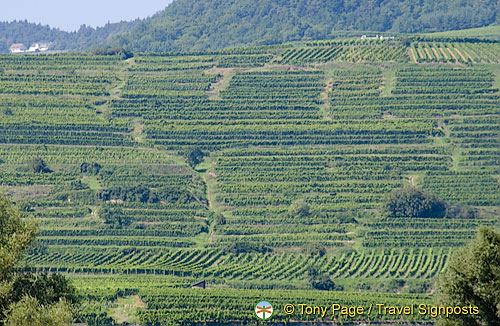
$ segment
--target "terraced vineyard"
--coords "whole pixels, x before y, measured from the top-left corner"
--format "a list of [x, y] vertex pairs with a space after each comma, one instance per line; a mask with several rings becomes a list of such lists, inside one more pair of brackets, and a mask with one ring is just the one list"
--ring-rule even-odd
[[500, 44], [495, 42], [480, 42], [476, 43], [454, 42], [419, 42], [411, 45], [409, 52], [413, 61], [421, 63], [422, 62], [436, 62], [467, 63], [471, 64], [478, 63], [500, 63]]
[[[24, 216], [34, 216], [40, 223], [40, 236], [21, 267], [34, 270], [57, 271], [70, 274], [86, 299], [78, 317], [92, 325], [108, 321], [112, 313], [104, 308], [119, 297], [136, 295], [145, 305], [137, 317], [143, 322], [158, 323], [251, 321], [255, 304], [264, 296], [278, 307], [304, 298], [317, 305], [335, 300], [367, 305], [381, 301], [386, 303], [431, 302], [432, 281], [444, 271], [455, 248], [466, 243], [481, 225], [497, 227], [500, 208], [499, 164], [500, 160], [500, 77], [496, 42], [413, 42], [407, 47], [402, 40], [334, 40], [189, 54], [139, 55], [124, 61], [117, 57], [70, 54], [0, 57], [0, 188], [18, 204]], [[457, 218], [390, 218], [381, 213], [381, 203], [390, 191], [410, 185], [418, 186], [451, 203], [472, 206], [479, 212], [474, 219]], [[340, 291], [326, 294], [310, 290], [310, 271], [332, 276]], [[188, 289], [190, 284], [206, 279], [209, 290]], [[280, 310], [276, 320], [298, 320], [299, 316], [286, 316]], [[210, 309], [223, 302], [225, 309]], [[369, 320], [384, 319], [374, 315]]]

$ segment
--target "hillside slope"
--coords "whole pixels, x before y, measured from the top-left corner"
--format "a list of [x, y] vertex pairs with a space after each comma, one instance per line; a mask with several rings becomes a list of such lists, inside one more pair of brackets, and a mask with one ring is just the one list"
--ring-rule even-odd
[[27, 44], [41, 40], [52, 41], [56, 50], [84, 50], [97, 46], [123, 46], [135, 51], [196, 51], [234, 46], [278, 43], [297, 40], [326, 39], [334, 37], [340, 31], [375, 31], [379, 32], [404, 33], [435, 32], [487, 26], [500, 23], [500, 3], [496, 0], [462, 0], [444, 1], [424, 0], [417, 2], [406, 0], [374, 0], [370, 1], [352, 0], [347, 1], [335, 0], [295, 0], [289, 1], [275, 0], [252, 1], [248, 0], [176, 0], [164, 10], [147, 19], [111, 24], [95, 29], [84, 27], [77, 32], [69, 33], [43, 26], [24, 22], [0, 23], [0, 52], [6, 52], [12, 43], [21, 42]]
[[444, 1], [424, 0], [417, 3], [410, 1], [382, 0], [368, 1], [353, 0], [349, 1], [331, 0], [295, 0], [291, 1], [273, 0], [255, 1], [247, 0], [217, 1], [207, 0], [177, 0], [161, 12], [137, 26], [128, 34], [115, 39], [114, 45], [121, 45], [137, 51], [185, 51], [213, 49], [230, 46], [279, 43], [296, 40], [324, 39], [331, 37], [336, 31], [349, 30], [387, 31], [408, 33], [441, 31], [486, 26], [499, 21], [499, 4], [497, 0], [463, 1]]

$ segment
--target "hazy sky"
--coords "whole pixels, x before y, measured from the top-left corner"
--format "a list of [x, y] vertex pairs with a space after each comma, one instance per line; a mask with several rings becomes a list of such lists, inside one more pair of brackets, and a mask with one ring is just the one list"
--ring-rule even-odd
[[105, 25], [108, 22], [118, 22], [122, 20], [131, 20], [137, 18], [144, 18], [152, 15], [160, 10], [164, 9], [173, 0], [60, 0], [0, 0], [0, 21], [22, 20], [27, 19], [29, 22], [40, 23], [68, 31], [76, 30], [83, 24], [89, 25], [93, 27]]

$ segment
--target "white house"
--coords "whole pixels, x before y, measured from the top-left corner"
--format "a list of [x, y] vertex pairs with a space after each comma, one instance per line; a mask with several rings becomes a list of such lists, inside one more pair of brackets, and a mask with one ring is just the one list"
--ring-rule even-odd
[[44, 42], [40, 42], [42, 43], [39, 43], [39, 48], [40, 52], [48, 51], [51, 45], [51, 43]]
[[39, 42], [31, 45], [30, 48], [25, 52], [41, 52], [48, 51], [50, 47], [50, 43], [44, 42]]
[[39, 43], [35, 43], [33, 44], [32, 44], [26, 52], [38, 52], [40, 49], [40, 45]]
[[25, 45], [21, 43], [16, 43], [18, 44], [12, 44], [10, 48], [10, 52], [13, 53], [22, 53], [26, 52], [27, 49]]

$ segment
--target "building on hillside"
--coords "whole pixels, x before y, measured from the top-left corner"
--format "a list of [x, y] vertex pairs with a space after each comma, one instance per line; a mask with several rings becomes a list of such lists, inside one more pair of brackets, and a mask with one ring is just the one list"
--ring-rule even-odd
[[206, 287], [206, 281], [204, 280], [199, 282], [198, 282], [192, 285], [192, 288], [205, 289]]
[[37, 52], [41, 52], [48, 51], [50, 46], [50, 43], [43, 42], [40, 42], [32, 44], [26, 52], [31, 52], [29, 53]]
[[10, 48], [10, 52], [13, 53], [22, 53], [26, 52], [27, 49], [25, 45], [21, 43], [16, 43], [18, 44], [12, 44]]
[[26, 52], [39, 52], [40, 50], [40, 48], [39, 43], [35, 43], [33, 44], [32, 44]]
[[381, 35], [377, 35], [373, 37], [369, 37], [366, 35], [362, 35], [361, 38], [363, 40], [384, 40], [390, 39], [392, 40], [396, 37], [390, 36], [391, 37]]
[[45, 42], [41, 42], [40, 44], [39, 42], [39, 48], [40, 52], [48, 51], [49, 49], [52, 44], [50, 43]]

